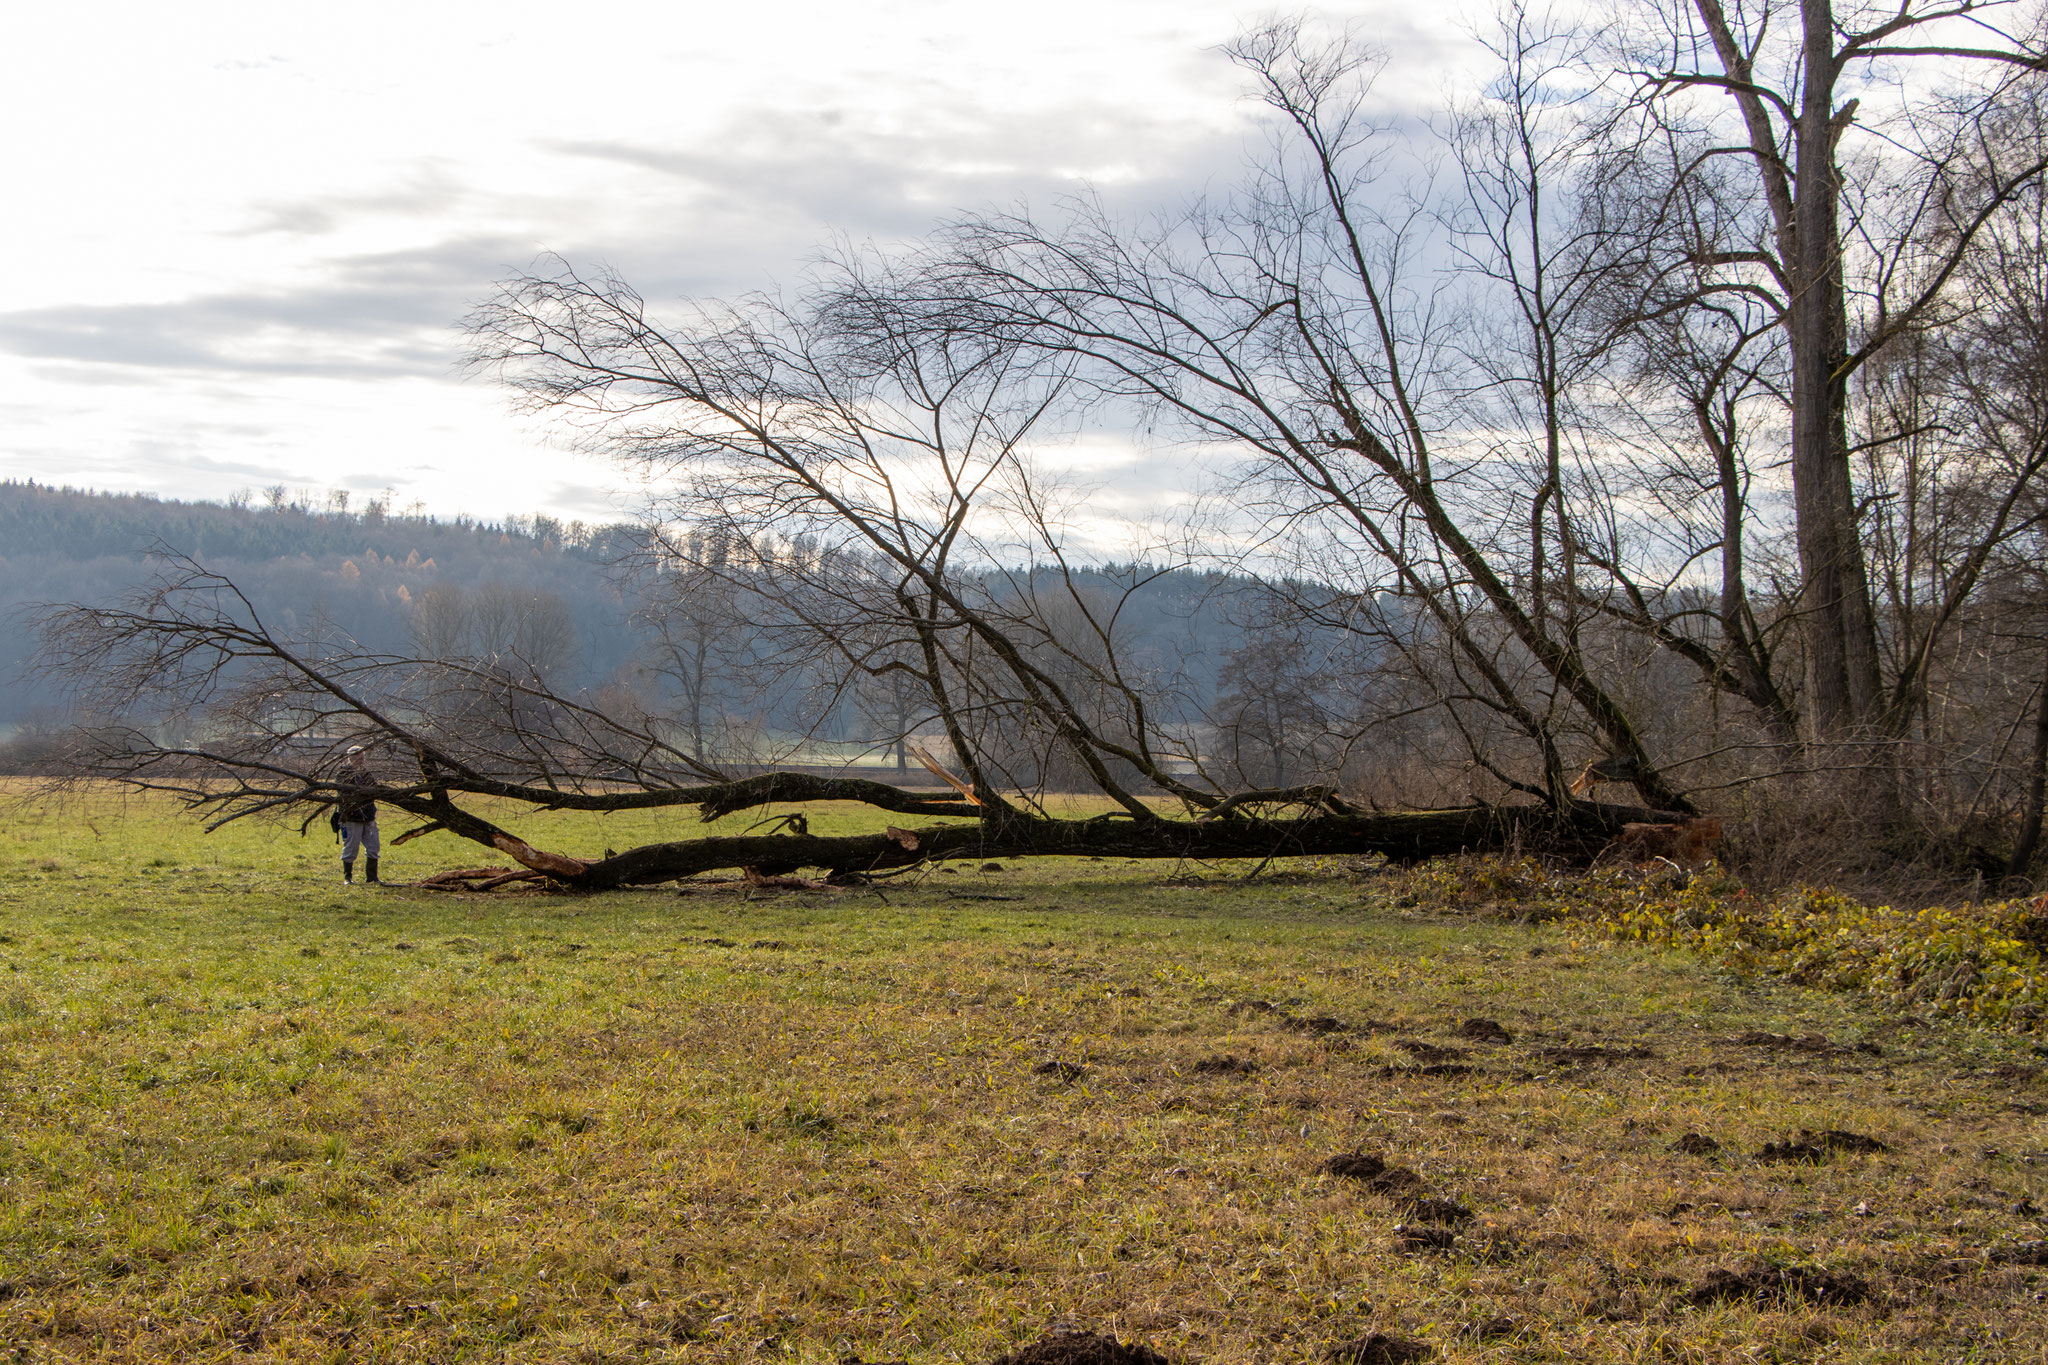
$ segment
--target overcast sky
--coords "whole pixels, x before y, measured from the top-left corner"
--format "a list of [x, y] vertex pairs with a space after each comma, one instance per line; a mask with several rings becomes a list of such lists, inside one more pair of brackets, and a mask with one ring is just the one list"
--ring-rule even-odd
[[[829, 234], [885, 239], [915, 234], [951, 209], [1047, 200], [1084, 182], [1111, 189], [1126, 203], [1167, 202], [1233, 178], [1259, 132], [1240, 77], [1214, 50], [1259, 10], [1210, 0], [1052, 0], [1005, 6], [901, 0], [615, 3], [599, 8], [439, 0], [323, 6], [151, 2], [21, 6], [11, 12], [1, 165], [11, 202], [0, 228], [11, 270], [0, 296], [0, 476], [218, 500], [241, 488], [394, 490], [397, 506], [492, 517], [539, 510], [593, 520], [620, 514], [619, 482], [601, 463], [549, 447], [545, 431], [510, 415], [489, 382], [461, 378], [457, 319], [498, 279], [547, 252], [617, 267], [652, 300], [728, 293], [790, 281]], [[1469, 52], [1457, 24], [1401, 0], [1350, 0], [1322, 7], [1402, 54], [1382, 93], [1430, 104]], [[1120, 456], [1102, 446], [1105, 477]]]

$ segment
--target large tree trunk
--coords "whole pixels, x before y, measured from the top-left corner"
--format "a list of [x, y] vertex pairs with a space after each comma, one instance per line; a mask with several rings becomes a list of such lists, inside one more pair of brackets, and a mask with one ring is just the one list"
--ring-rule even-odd
[[1817, 739], [1837, 738], [1857, 733], [1872, 719], [1879, 694], [1879, 661], [1867, 572], [1856, 512], [1847, 429], [1847, 318], [1839, 219], [1841, 183], [1835, 148], [1843, 128], [1833, 104], [1838, 73], [1831, 0], [1802, 0], [1806, 74], [1795, 135], [1795, 206], [1787, 254], [1794, 268], [1787, 334], [1792, 366], [1792, 464], [1797, 542], [1802, 572], [1812, 722]]
[[2030, 761], [2028, 786], [2019, 836], [2005, 870], [2007, 877], [2025, 877], [2039, 849], [2044, 819], [2044, 806], [2048, 806], [2048, 674], [2044, 674], [2038, 701], [2034, 739]]
[[665, 882], [720, 870], [748, 869], [771, 877], [813, 868], [841, 880], [938, 860], [1060, 856], [1211, 860], [1314, 855], [1359, 856], [1377, 854], [1402, 862], [1474, 852], [1522, 849], [1586, 857], [1607, 844], [1629, 821], [1683, 821], [1683, 814], [1578, 802], [1564, 816], [1536, 805], [1369, 814], [1317, 815], [1287, 819], [1131, 820], [1120, 816], [1074, 821], [1015, 816], [854, 836], [777, 835], [719, 836], [647, 845], [592, 861], [536, 849], [505, 831], [449, 805], [402, 797], [391, 803], [427, 816], [442, 828], [487, 845], [573, 889], [595, 891]]

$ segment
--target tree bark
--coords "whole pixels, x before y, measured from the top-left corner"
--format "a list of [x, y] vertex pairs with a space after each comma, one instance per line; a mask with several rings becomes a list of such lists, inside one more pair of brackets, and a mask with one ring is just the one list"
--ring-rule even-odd
[[389, 803], [432, 819], [450, 831], [494, 848], [571, 889], [593, 891], [656, 884], [719, 870], [748, 869], [768, 877], [819, 868], [840, 881], [941, 860], [1054, 856], [1197, 860], [1380, 854], [1398, 862], [1516, 848], [1580, 857], [1599, 851], [1626, 823], [1683, 821], [1683, 813], [1579, 802], [1562, 814], [1537, 805], [1349, 815], [1319, 815], [1292, 819], [1132, 820], [1118, 815], [1071, 822], [1006, 815], [1000, 819], [853, 836], [780, 835], [721, 836], [646, 845], [593, 861], [538, 850], [491, 824], [428, 799], [403, 796]]
[[2039, 849], [2044, 819], [2044, 805], [2048, 805], [2048, 674], [2044, 674], [2038, 700], [2033, 750], [2029, 770], [2029, 784], [2020, 834], [2005, 870], [2007, 877], [2025, 877]]
[[1835, 150], [1841, 131], [1833, 104], [1839, 71], [1831, 0], [1801, 0], [1805, 63], [1801, 105], [1793, 132], [1795, 165], [1793, 214], [1780, 238], [1793, 267], [1787, 333], [1792, 369], [1792, 465], [1797, 543], [1802, 571], [1812, 722], [1818, 739], [1842, 737], [1862, 729], [1873, 717], [1879, 694], [1879, 664], [1867, 571], [1857, 521], [1848, 439], [1847, 317], [1840, 223], [1841, 178]]

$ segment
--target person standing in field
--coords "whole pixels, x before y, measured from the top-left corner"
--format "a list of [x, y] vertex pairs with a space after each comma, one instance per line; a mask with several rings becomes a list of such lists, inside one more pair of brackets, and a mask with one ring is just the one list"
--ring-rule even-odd
[[359, 850], [366, 855], [365, 880], [367, 884], [380, 884], [379, 867], [381, 840], [378, 828], [375, 802], [365, 792], [352, 792], [350, 788], [372, 789], [378, 785], [363, 746], [352, 746], [347, 751], [339, 781], [342, 788], [337, 811], [343, 846], [342, 865], [344, 883], [353, 883], [354, 863]]

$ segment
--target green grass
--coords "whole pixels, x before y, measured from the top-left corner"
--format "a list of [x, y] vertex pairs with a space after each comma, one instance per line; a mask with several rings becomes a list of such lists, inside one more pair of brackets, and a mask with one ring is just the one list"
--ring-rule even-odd
[[[0, 805], [0, 1343], [24, 1360], [985, 1360], [1066, 1320], [1200, 1361], [1309, 1361], [1374, 1330], [1428, 1342], [1442, 1361], [2041, 1360], [2043, 1269], [2022, 1263], [2044, 1233], [2021, 1201], [2048, 1203], [2048, 1097], [2031, 1040], [1887, 1015], [1861, 997], [1741, 979], [1693, 955], [1620, 942], [1571, 921], [1525, 924], [1443, 910], [1422, 878], [1314, 867], [1244, 883], [1241, 868], [1046, 861], [985, 873], [972, 863], [871, 890], [754, 896], [723, 886], [575, 898], [342, 888], [330, 840], [244, 824], [205, 838], [167, 805], [99, 798]], [[1408, 1167], [1476, 1215], [1446, 1252], [1403, 1250], [1401, 1205], [1317, 1168], [1330, 1154], [1363, 1149]], [[1774, 1266], [1858, 1275], [1872, 1294], [1858, 1305], [1691, 1300], [1711, 1272]], [[534, 843], [582, 854], [702, 829], [682, 817], [559, 817], [515, 823]], [[1751, 1154], [1801, 1128], [1869, 1133], [1891, 1149], [1800, 1166], [1758, 1162]], [[390, 855], [393, 878], [493, 860], [437, 835]], [[1869, 1051], [1804, 1052], [1729, 1043], [1750, 1029], [1873, 1045]], [[1403, 1042], [1465, 1048], [1467, 1075], [1421, 1075]], [[1650, 1058], [1569, 1061], [1546, 1048], [1646, 1045]], [[1511, 1045], [1460, 1038], [1475, 1015], [1506, 1025]], [[1723, 1144], [1704, 1159], [1670, 1150], [1689, 1131]], [[814, 816], [814, 830], [881, 823], [841, 810]], [[1320, 1014], [1357, 1027], [1323, 1035], [1287, 1024]], [[1034, 1071], [1051, 1060], [1084, 1068], [1072, 1082]], [[1254, 1071], [1198, 1071], [1226, 1054]]]

